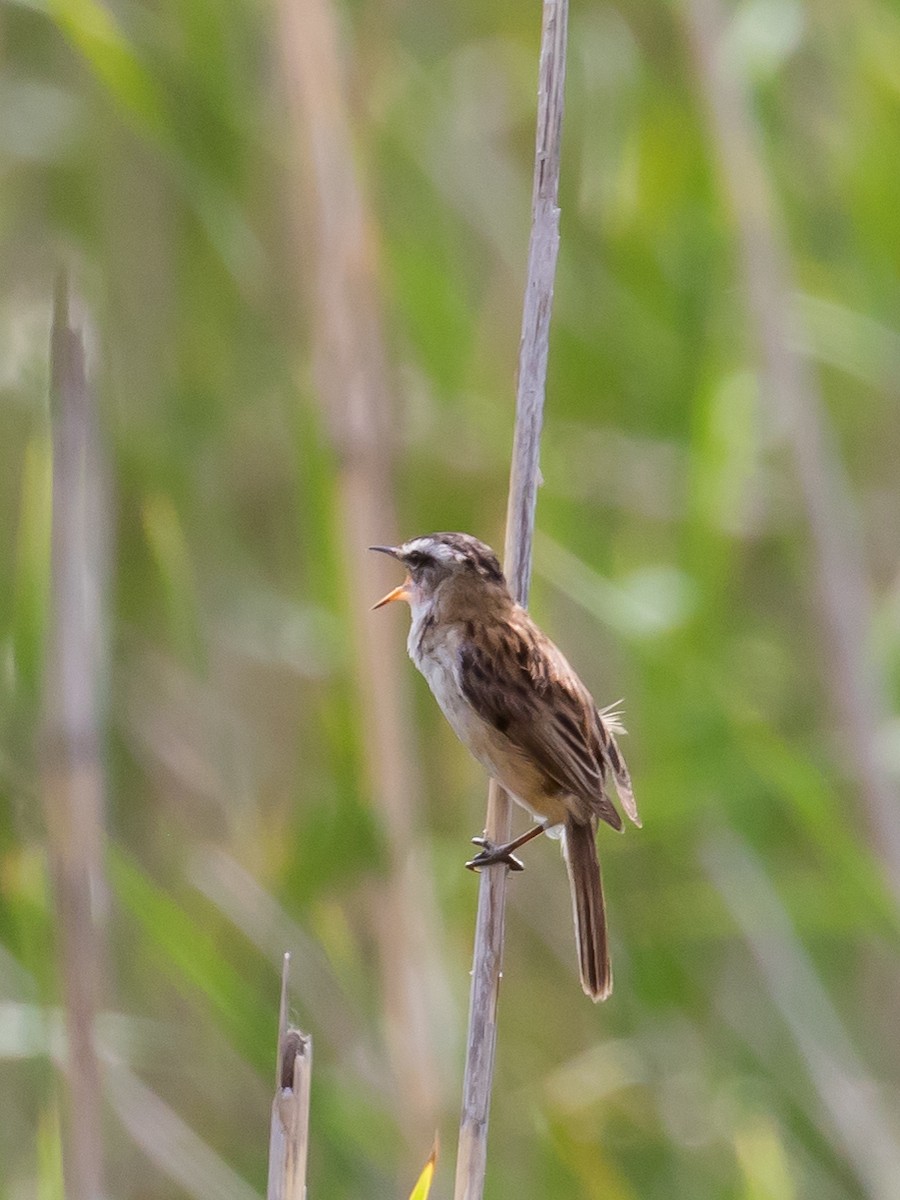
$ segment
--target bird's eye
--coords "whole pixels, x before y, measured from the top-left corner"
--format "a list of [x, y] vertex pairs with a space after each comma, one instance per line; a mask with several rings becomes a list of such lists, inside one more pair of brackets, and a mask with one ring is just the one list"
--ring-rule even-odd
[[410, 569], [415, 570], [422, 568], [429, 562], [429, 556], [419, 551], [415, 551], [405, 555], [405, 560]]

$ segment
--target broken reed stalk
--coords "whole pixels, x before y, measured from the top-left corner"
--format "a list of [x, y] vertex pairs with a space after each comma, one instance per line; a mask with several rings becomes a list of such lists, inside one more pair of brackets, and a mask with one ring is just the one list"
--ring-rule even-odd
[[83, 334], [71, 321], [68, 279], [63, 273], [56, 284], [51, 334], [52, 526], [50, 577], [51, 604], [44, 672], [40, 767], [66, 1028], [64, 1168], [66, 1196], [71, 1200], [98, 1200], [103, 1190], [102, 1079], [94, 1039], [96, 1018], [101, 1000], [104, 950], [102, 931], [106, 897], [103, 870], [104, 779], [101, 758], [100, 706], [105, 668], [105, 614], [107, 535], [106, 489], [95, 399], [87, 376]]
[[271, 1114], [267, 1200], [305, 1200], [306, 1182], [312, 1054], [312, 1037], [287, 1024], [287, 1001], [290, 954], [285, 953], [283, 963], [279, 1016], [279, 1028], [276, 1070], [276, 1087]]
[[[559, 240], [559, 209], [557, 205], [560, 159], [560, 139], [563, 108], [568, 0], [544, 0], [538, 86], [538, 104], [531, 229], [519, 359], [514, 443], [512, 457], [504, 557], [507, 577], [515, 598], [524, 606], [528, 599], [549, 341], [549, 332]], [[484, 1188], [488, 1123], [496, 1041], [496, 1021], [504, 936], [507, 865], [498, 863], [481, 872], [473, 964], [466, 1061], [454, 1200], [480, 1200]], [[511, 824], [511, 801], [494, 781], [489, 788], [486, 837], [497, 844], [509, 840]]]

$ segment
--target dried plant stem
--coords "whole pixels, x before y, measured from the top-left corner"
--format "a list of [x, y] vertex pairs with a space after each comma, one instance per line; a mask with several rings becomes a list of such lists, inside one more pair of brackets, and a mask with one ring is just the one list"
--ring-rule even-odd
[[740, 249], [742, 281], [775, 427], [781, 430], [791, 454], [810, 534], [813, 573], [819, 607], [827, 685], [844, 756], [858, 785], [873, 841], [882, 857], [895, 894], [900, 896], [900, 823], [896, 818], [898, 795], [879, 756], [878, 733], [887, 709], [883, 683], [870, 659], [866, 643], [872, 608], [851, 490], [835, 446], [815, 376], [798, 346], [805, 344], [794, 304], [786, 239], [764, 163], [764, 155], [746, 86], [737, 64], [726, 59], [726, 13], [720, 0], [686, 0], [686, 16], [724, 187], [734, 217]]
[[67, 1042], [64, 1166], [68, 1200], [99, 1200], [103, 1185], [102, 1082], [93, 1033], [102, 991], [105, 890], [102, 870], [104, 789], [100, 752], [99, 703], [103, 671], [106, 520], [104, 480], [94, 399], [87, 378], [82, 333], [70, 324], [67, 279], [61, 278], [56, 288], [51, 339], [53, 458], [53, 503], [50, 589], [51, 610], [45, 671], [41, 754], [42, 785], [65, 1007]]
[[376, 909], [387, 1040], [396, 1087], [397, 1117], [414, 1142], [433, 1132], [439, 1109], [441, 1032], [448, 1023], [449, 992], [440, 955], [441, 940], [434, 889], [416, 801], [423, 791], [412, 736], [411, 704], [400, 626], [368, 612], [385, 585], [384, 565], [366, 547], [397, 538], [392, 476], [392, 396], [378, 300], [378, 238], [356, 168], [340, 61], [335, 14], [330, 0], [278, 0], [277, 9], [284, 89], [300, 159], [293, 212], [298, 268], [312, 320], [315, 388], [339, 463], [337, 485], [343, 564], [354, 640], [353, 659], [359, 666], [359, 708], [372, 801], [382, 820], [391, 866]]
[[276, 1068], [276, 1087], [271, 1114], [267, 1200], [304, 1200], [306, 1193], [310, 1091], [312, 1063], [312, 1038], [287, 1023], [287, 1002], [290, 955], [285, 953], [283, 961], [279, 1018], [278, 1050]]
[[[549, 341], [549, 332], [559, 240], [558, 188], [560, 164], [560, 139], [563, 108], [568, 0], [544, 0], [539, 72], [538, 107], [531, 229], [519, 362], [515, 430], [510, 480], [505, 547], [505, 570], [514, 595], [524, 606], [528, 599]], [[507, 867], [500, 863], [481, 872], [472, 977], [466, 1063], [454, 1200], [478, 1200], [483, 1194], [504, 934]], [[511, 827], [511, 802], [501, 787], [490, 784], [485, 836], [496, 842], [508, 841]]]

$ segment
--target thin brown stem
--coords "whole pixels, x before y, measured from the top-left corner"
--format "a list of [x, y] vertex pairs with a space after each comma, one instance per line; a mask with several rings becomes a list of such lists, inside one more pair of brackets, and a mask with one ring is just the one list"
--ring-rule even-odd
[[[515, 430], [511, 469], [505, 547], [506, 574], [515, 597], [526, 605], [529, 588], [549, 343], [549, 330], [559, 243], [559, 210], [557, 205], [566, 56], [568, 0], [544, 0], [538, 88], [538, 109], [530, 242], [519, 359]], [[487, 1135], [497, 1030], [497, 1016], [505, 925], [505, 904], [508, 867], [501, 862], [481, 872], [471, 987], [467, 1050], [454, 1200], [479, 1200], [483, 1193], [487, 1150]], [[494, 781], [490, 784], [485, 834], [492, 843], [508, 843], [511, 829], [511, 801]]]
[[440, 955], [440, 936], [434, 888], [416, 800], [423, 790], [412, 733], [411, 705], [399, 624], [370, 614], [371, 603], [383, 592], [386, 577], [382, 564], [365, 550], [370, 544], [399, 540], [393, 497], [392, 389], [380, 314], [377, 231], [357, 168], [341, 65], [336, 15], [331, 0], [277, 0], [283, 86], [297, 146], [298, 167], [292, 212], [298, 269], [312, 323], [315, 390], [338, 462], [337, 492], [344, 580], [347, 584], [368, 780], [373, 804], [383, 823], [390, 868], [375, 910], [388, 1045], [396, 1084], [398, 1118], [414, 1142], [433, 1130], [439, 1108], [441, 1031], [449, 1018], [443, 1010], [449, 997]]
[[306, 1183], [312, 1055], [312, 1038], [287, 1023], [290, 955], [285, 953], [283, 961], [279, 1015], [279, 1028], [275, 1094], [271, 1114], [267, 1200], [305, 1200]]
[[71, 1200], [99, 1200], [103, 1183], [102, 1081], [94, 1040], [95, 1025], [102, 992], [105, 887], [102, 868], [104, 787], [100, 748], [99, 715], [105, 636], [106, 520], [103, 472], [94, 396], [88, 382], [82, 333], [70, 323], [68, 283], [63, 276], [56, 286], [51, 341], [53, 458], [53, 506], [50, 591], [51, 607], [44, 684], [42, 743], [42, 784], [65, 1007], [67, 1041], [64, 1164], [67, 1197]]

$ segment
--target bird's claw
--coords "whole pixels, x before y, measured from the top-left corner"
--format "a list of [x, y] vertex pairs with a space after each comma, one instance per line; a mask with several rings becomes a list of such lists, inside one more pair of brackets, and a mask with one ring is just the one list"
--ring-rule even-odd
[[473, 837], [471, 840], [473, 844], [482, 847], [481, 852], [473, 858], [465, 863], [467, 869], [477, 872], [483, 867], [498, 863], [504, 863], [513, 871], [523, 871], [525, 867], [523, 862], [504, 846], [496, 846], [485, 837]]

